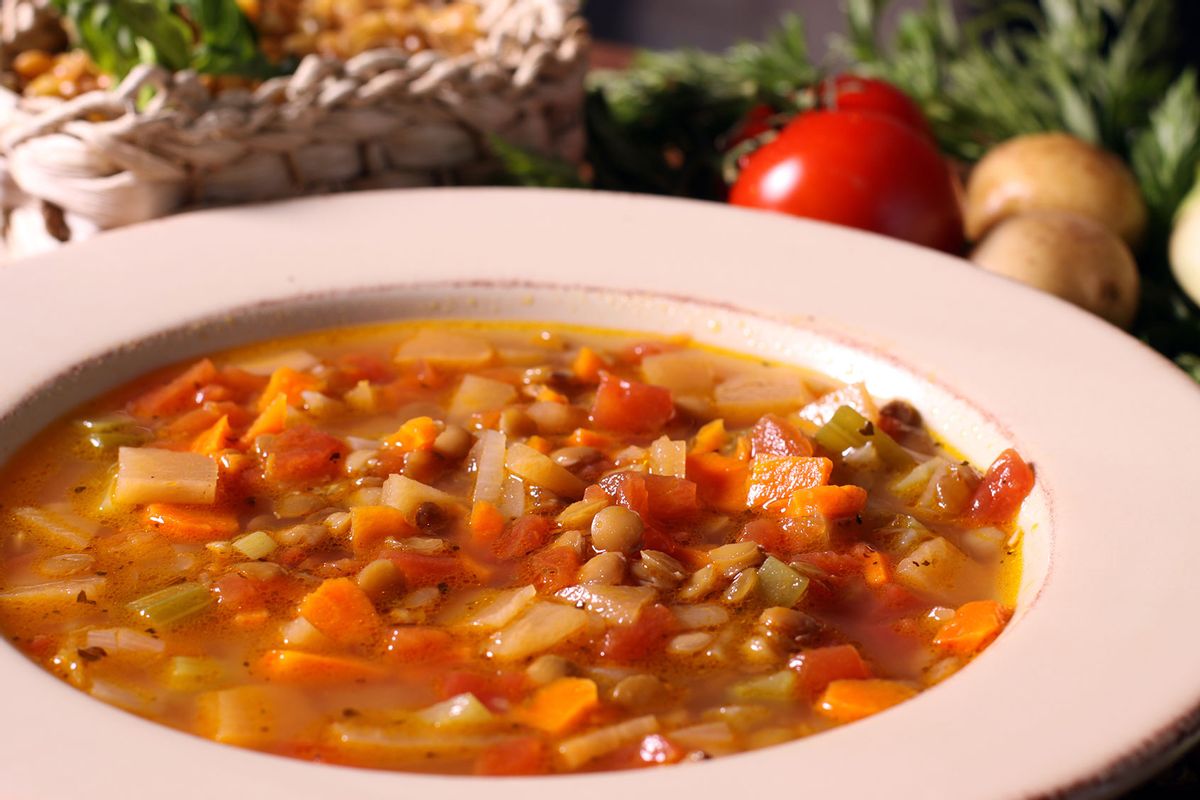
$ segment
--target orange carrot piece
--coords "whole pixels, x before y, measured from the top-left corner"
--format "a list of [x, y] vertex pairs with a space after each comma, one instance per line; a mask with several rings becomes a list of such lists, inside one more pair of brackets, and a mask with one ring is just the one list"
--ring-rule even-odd
[[202, 506], [161, 503], [153, 503], [146, 506], [144, 513], [144, 519], [160, 533], [172, 540], [182, 542], [207, 542], [227, 538], [238, 532], [240, 528], [236, 514], [231, 511]]
[[815, 705], [818, 712], [840, 723], [852, 722], [885, 710], [916, 695], [916, 690], [906, 684], [895, 681], [876, 679], [858, 680], [836, 680], [829, 683]]
[[504, 530], [506, 520], [497, 508], [491, 503], [484, 501], [478, 501], [473, 505], [469, 521], [469, 527], [472, 539], [477, 543], [482, 545], [490, 552], [497, 540]]
[[236, 440], [232, 433], [228, 415], [223, 415], [210, 427], [194, 439], [191, 446], [191, 451], [207, 455], [214, 455], [222, 450], [227, 449]]
[[334, 641], [345, 646], [359, 646], [368, 644], [378, 636], [381, 625], [379, 616], [369, 598], [350, 577], [327, 579], [302, 600], [299, 607], [299, 614], [321, 632]]
[[401, 511], [390, 506], [375, 505], [351, 507], [350, 514], [351, 521], [350, 528], [352, 544], [355, 554], [360, 556], [374, 552], [387, 537], [404, 537], [413, 534], [415, 530], [407, 521]]
[[553, 735], [563, 734], [582, 722], [590, 712], [599, 706], [597, 686], [593, 681], [585, 678], [564, 677], [557, 679], [537, 690], [526, 705], [516, 710], [513, 715], [522, 723]]
[[241, 439], [243, 443], [250, 444], [260, 435], [277, 433], [283, 430], [286, 425], [288, 407], [286, 394], [278, 394], [253, 422]]
[[133, 400], [129, 409], [136, 417], [147, 418], [160, 417], [176, 413], [194, 404], [197, 391], [202, 387], [216, 380], [219, 374], [211, 360], [204, 358], [164, 385], [150, 391]]
[[852, 549], [852, 553], [863, 559], [863, 576], [868, 585], [877, 587], [889, 583], [891, 579], [891, 570], [885, 555], [864, 543], [858, 543]]
[[766, 456], [760, 455], [752, 460], [750, 467], [750, 476], [747, 493], [747, 506], [783, 512], [794, 492], [813, 488], [827, 484], [832, 468], [832, 461], [821, 457]]
[[697, 484], [697, 494], [702, 501], [719, 511], [730, 513], [742, 512], [746, 506], [747, 479], [749, 475], [749, 468], [745, 462], [716, 452], [704, 452], [687, 456], [687, 478]]
[[606, 435], [587, 428], [577, 428], [566, 438], [566, 443], [573, 446], [579, 446], [592, 447], [601, 450], [606, 450], [614, 443], [612, 438]]
[[716, 419], [707, 423], [698, 430], [694, 437], [690, 454], [697, 455], [716, 451], [724, 445], [728, 438], [723, 419]]
[[798, 519], [803, 519], [818, 514], [829, 520], [847, 519], [853, 517], [862, 511], [865, 506], [867, 495], [866, 490], [854, 485], [832, 485], [800, 489], [793, 492], [787, 506], [786, 515]]
[[547, 402], [559, 404], [568, 404], [569, 400], [566, 396], [544, 385], [535, 396], [535, 400], [539, 402]]
[[387, 672], [382, 668], [364, 660], [342, 656], [319, 654], [296, 650], [274, 649], [264, 653], [257, 662], [255, 671], [270, 681], [296, 685], [316, 686], [361, 681], [377, 680], [387, 677]]
[[431, 450], [436, 439], [443, 429], [442, 424], [427, 416], [420, 416], [408, 420], [394, 433], [384, 439], [385, 443], [398, 447], [406, 451]]
[[288, 367], [280, 367], [273, 372], [267, 385], [259, 399], [256, 409], [260, 412], [265, 410], [281, 395], [286, 398], [286, 402], [291, 403], [298, 401], [302, 392], [322, 389], [322, 382], [317, 378], [309, 374], [300, 372]]
[[960, 656], [970, 656], [980, 651], [998, 636], [1008, 620], [1009, 612], [998, 602], [991, 600], [969, 602], [960, 607], [952, 618], [942, 625], [933, 639], [934, 645]]
[[547, 455], [554, 449], [549, 440], [539, 435], [532, 435], [525, 441], [526, 445], [542, 454]]
[[608, 363], [598, 354], [592, 348], [583, 346], [572, 364], [572, 371], [576, 378], [585, 383], [599, 383], [601, 371], [608, 368]]

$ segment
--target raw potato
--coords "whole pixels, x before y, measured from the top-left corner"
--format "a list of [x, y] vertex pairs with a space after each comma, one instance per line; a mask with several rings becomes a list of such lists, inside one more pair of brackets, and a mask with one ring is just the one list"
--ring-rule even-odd
[[1121, 327], [1127, 327], [1132, 321], [1137, 310], [1140, 282], [1135, 262], [1126, 245], [1102, 225], [1084, 217], [1062, 212], [1039, 212], [1026, 214], [1009, 219], [996, 228], [972, 254], [971, 260], [988, 271], [1013, 279], [1055, 295], [1096, 314]]
[[1096, 220], [1130, 244], [1135, 246], [1146, 227], [1147, 211], [1134, 176], [1121, 160], [1111, 154], [1072, 136], [1060, 132], [1015, 137], [991, 150], [972, 171], [967, 184], [964, 216], [968, 240], [977, 241], [1004, 220], [1028, 211], [1060, 211], [1073, 212]]

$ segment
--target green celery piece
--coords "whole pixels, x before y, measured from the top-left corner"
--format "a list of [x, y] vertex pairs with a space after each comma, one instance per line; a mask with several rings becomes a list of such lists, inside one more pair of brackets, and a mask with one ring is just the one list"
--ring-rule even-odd
[[170, 659], [167, 675], [167, 685], [174, 691], [198, 691], [210, 689], [223, 681], [225, 677], [222, 665], [214, 659], [203, 657], [177, 656]]
[[272, 553], [278, 545], [268, 532], [259, 530], [241, 537], [233, 541], [232, 547], [247, 558], [255, 560], [264, 558]]
[[801, 574], [773, 556], [769, 556], [758, 569], [758, 576], [760, 584], [760, 590], [770, 605], [790, 608], [795, 607], [803, 598], [809, 585], [809, 578]]
[[207, 588], [195, 583], [188, 582], [175, 585], [142, 597], [129, 603], [128, 607], [144, 620], [156, 626], [170, 625], [207, 610], [212, 603], [212, 597]]
[[915, 460], [889, 435], [880, 429], [850, 406], [840, 406], [827, 424], [817, 431], [815, 438], [822, 448], [831, 453], [840, 454], [850, 448], [862, 447], [868, 442], [872, 443], [881, 460], [890, 468], [897, 469], [911, 466]]
[[786, 669], [778, 672], [744, 681], [731, 687], [730, 694], [739, 701], [789, 702], [794, 699], [796, 690], [796, 673], [792, 670]]

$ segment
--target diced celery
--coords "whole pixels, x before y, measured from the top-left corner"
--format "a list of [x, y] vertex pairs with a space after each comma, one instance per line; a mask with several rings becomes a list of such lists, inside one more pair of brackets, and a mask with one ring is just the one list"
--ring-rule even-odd
[[773, 556], [766, 559], [758, 569], [761, 592], [769, 604], [789, 608], [794, 607], [805, 596], [809, 583], [809, 578], [801, 574]]
[[911, 466], [914, 460], [890, 435], [879, 429], [857, 411], [849, 406], [840, 406], [829, 421], [816, 432], [815, 438], [822, 448], [831, 453], [839, 454], [850, 448], [859, 448], [871, 441], [879, 457], [884, 463], [893, 468], [900, 468]]
[[177, 656], [170, 660], [167, 672], [167, 685], [171, 690], [186, 692], [215, 689], [225, 678], [224, 668], [218, 661], [205, 657]]
[[447, 732], [480, 728], [493, 724], [496, 720], [495, 715], [470, 692], [458, 695], [429, 707], [417, 713], [419, 719], [437, 729]]
[[150, 438], [149, 431], [138, 424], [133, 417], [119, 413], [97, 418], [81, 420], [78, 425], [84, 431], [87, 443], [97, 449], [105, 450], [123, 446], [138, 446]]
[[180, 584], [149, 594], [129, 603], [128, 607], [139, 616], [154, 625], [169, 625], [183, 620], [206, 610], [213, 603], [209, 590], [198, 584], [189, 582]]
[[277, 544], [270, 534], [265, 531], [259, 530], [234, 540], [232, 547], [248, 558], [256, 560], [264, 558], [272, 553], [276, 549]]
[[788, 668], [765, 676], [753, 678], [734, 685], [730, 690], [731, 696], [740, 701], [788, 702], [794, 699], [796, 690], [796, 673]]

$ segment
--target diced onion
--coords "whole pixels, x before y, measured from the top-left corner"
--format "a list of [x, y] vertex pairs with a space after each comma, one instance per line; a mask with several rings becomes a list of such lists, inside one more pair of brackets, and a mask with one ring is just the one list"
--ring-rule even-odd
[[590, 584], [570, 586], [561, 590], [556, 595], [577, 606], [581, 606], [612, 624], [626, 625], [634, 623], [644, 607], [652, 601], [656, 595], [655, 589], [648, 586], [632, 586]]
[[399, 474], [393, 474], [386, 479], [382, 488], [381, 503], [399, 509], [409, 523], [415, 524], [417, 510], [423, 503], [430, 502], [446, 510], [455, 511], [461, 507], [457, 497]]
[[280, 353], [244, 361], [234, 365], [243, 370], [257, 375], [268, 376], [280, 368], [286, 368], [299, 372], [307, 372], [320, 363], [319, 359], [311, 353], [304, 350], [295, 349]]
[[472, 457], [476, 479], [473, 497], [474, 502], [497, 503], [500, 498], [505, 472], [506, 435], [498, 431], [485, 430], [479, 433], [477, 442], [472, 449]]
[[87, 632], [85, 639], [87, 647], [101, 647], [111, 654], [115, 652], [152, 656], [161, 655], [166, 652], [166, 645], [164, 641], [145, 632], [130, 628], [111, 628], [109, 629], [93, 629]]
[[497, 722], [497, 717], [472, 694], [468, 692], [450, 698], [427, 708], [417, 713], [418, 719], [440, 731], [453, 732], [476, 729], [493, 725]]
[[116, 502], [130, 504], [164, 503], [211, 504], [215, 500], [218, 477], [217, 463], [204, 454], [147, 448], [120, 447], [115, 494]]
[[863, 383], [855, 383], [844, 386], [821, 396], [816, 400], [806, 405], [797, 412], [797, 416], [819, 427], [828, 423], [840, 406], [849, 406], [867, 419], [873, 421], [878, 421], [878, 407]]
[[490, 640], [489, 655], [500, 660], [519, 660], [545, 651], [574, 636], [588, 625], [588, 615], [585, 611], [564, 605], [543, 601], [535, 604], [526, 614], [493, 635]]
[[71, 550], [84, 550], [102, 529], [100, 524], [72, 513], [67, 504], [50, 504], [42, 508], [22, 507], [15, 510], [13, 514], [28, 530], [47, 543], [59, 548]]
[[646, 736], [658, 732], [659, 726], [657, 718], [652, 715], [646, 715], [592, 731], [563, 741], [558, 747], [558, 755], [564, 767], [572, 770], [618, 749], [637, 742]]
[[650, 474], [680, 478], [686, 478], [687, 443], [683, 440], [675, 441], [663, 436], [653, 442], [649, 449], [648, 469]]

